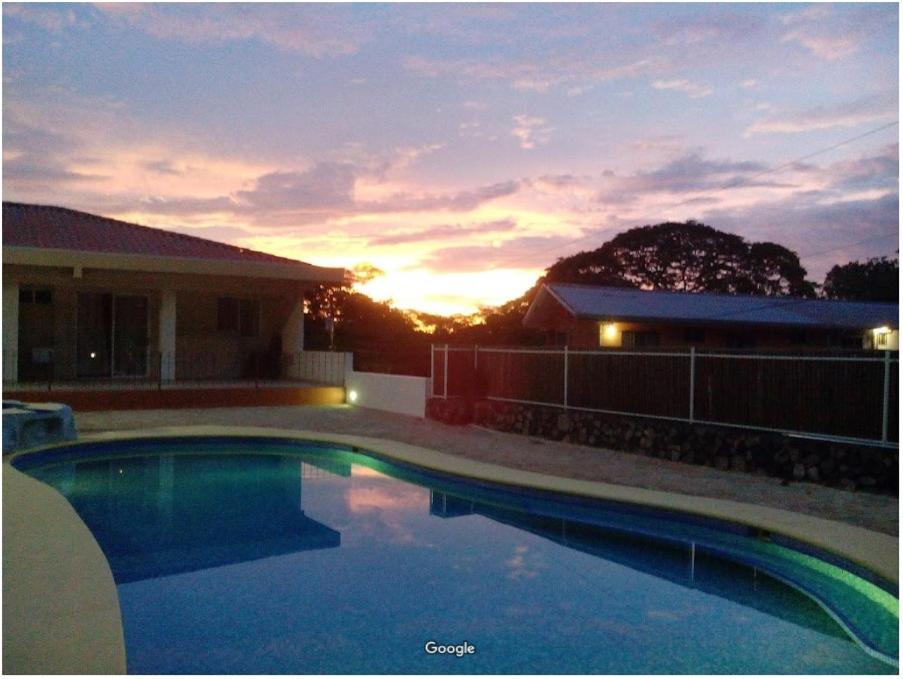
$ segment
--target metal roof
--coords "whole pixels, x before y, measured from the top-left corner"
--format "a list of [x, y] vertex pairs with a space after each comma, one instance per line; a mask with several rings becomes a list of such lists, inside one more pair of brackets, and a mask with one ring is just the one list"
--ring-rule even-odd
[[544, 285], [525, 316], [525, 324], [534, 326], [539, 308], [553, 298], [574, 317], [602, 320], [660, 321], [770, 325], [796, 327], [862, 329], [886, 326], [897, 328], [899, 320], [898, 304], [811, 299], [642, 290], [633, 288], [608, 287], [553, 283]]

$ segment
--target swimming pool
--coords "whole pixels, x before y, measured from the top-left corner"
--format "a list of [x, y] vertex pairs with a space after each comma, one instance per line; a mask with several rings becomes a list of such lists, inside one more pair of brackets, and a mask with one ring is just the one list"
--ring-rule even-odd
[[665, 673], [896, 673], [887, 660], [897, 659], [898, 603], [891, 586], [852, 565], [777, 536], [751, 535], [749, 529], [710, 519], [455, 478], [335, 445], [268, 439], [195, 438], [127, 441], [73, 446], [17, 457], [14, 466], [61, 491], [92, 531], [110, 563], [119, 593], [130, 673]]

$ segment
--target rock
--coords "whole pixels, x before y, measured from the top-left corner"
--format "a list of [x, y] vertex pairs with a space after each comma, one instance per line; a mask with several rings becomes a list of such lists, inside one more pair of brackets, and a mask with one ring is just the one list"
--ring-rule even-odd
[[563, 413], [557, 417], [557, 429], [561, 432], [569, 432], [571, 428], [571, 421], [567, 413]]
[[819, 469], [815, 466], [813, 466], [806, 469], [806, 476], [810, 481], [817, 482], [819, 481]]
[[800, 463], [796, 463], [793, 468], [793, 478], [797, 480], [801, 480], [805, 477], [806, 473], [806, 469], [804, 465]]

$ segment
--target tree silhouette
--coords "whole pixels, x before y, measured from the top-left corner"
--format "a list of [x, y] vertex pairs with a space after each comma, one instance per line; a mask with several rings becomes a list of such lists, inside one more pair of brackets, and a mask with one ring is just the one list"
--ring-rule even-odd
[[843, 265], [835, 265], [826, 276], [822, 291], [828, 298], [882, 302], [897, 302], [899, 298], [899, 268], [897, 258], [876, 257], [865, 262], [853, 261]]
[[636, 287], [661, 290], [774, 295], [815, 296], [815, 285], [805, 279], [806, 272], [795, 252], [774, 243], [748, 243], [742, 237], [724, 232], [692, 220], [684, 223], [671, 222], [634, 228], [618, 235], [595, 250], [581, 253], [559, 260], [546, 271], [545, 281]]

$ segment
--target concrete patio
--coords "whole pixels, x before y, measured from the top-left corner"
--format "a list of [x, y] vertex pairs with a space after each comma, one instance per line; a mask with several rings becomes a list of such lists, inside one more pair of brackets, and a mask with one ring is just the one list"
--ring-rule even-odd
[[898, 532], [898, 498], [861, 492], [852, 492], [806, 483], [793, 483], [784, 487], [778, 479], [672, 462], [630, 454], [497, 432], [473, 426], [458, 427], [427, 420], [350, 406], [308, 406], [304, 407], [254, 407], [199, 409], [112, 411], [76, 413], [80, 433], [186, 425], [226, 425], [294, 429], [382, 438], [427, 448], [473, 460], [557, 476], [750, 503], [834, 520], [896, 536]]

